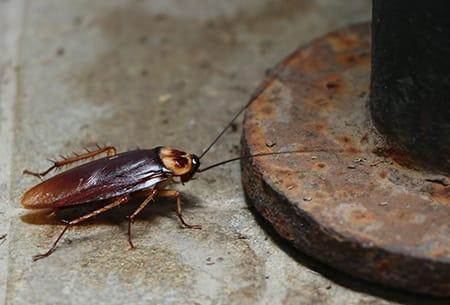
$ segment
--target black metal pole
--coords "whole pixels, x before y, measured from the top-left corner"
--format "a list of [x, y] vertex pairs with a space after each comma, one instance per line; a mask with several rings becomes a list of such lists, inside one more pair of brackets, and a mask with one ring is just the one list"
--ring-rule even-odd
[[372, 117], [378, 129], [387, 139], [397, 156], [410, 164], [443, 173], [450, 173], [450, 1], [443, 0], [423, 1], [399, 0], [373, 0], [372, 40], [371, 109]]

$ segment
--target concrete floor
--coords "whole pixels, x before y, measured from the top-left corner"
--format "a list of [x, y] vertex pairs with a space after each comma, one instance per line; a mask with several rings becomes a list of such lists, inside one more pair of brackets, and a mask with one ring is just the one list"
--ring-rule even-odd
[[[125, 216], [131, 209], [124, 207], [70, 231], [55, 253], [46, 259], [33, 263], [30, 256], [46, 250], [62, 228], [55, 219], [44, 215], [32, 215], [20, 208], [20, 196], [38, 180], [20, 174], [24, 168], [40, 170], [50, 165], [44, 160], [101, 143], [116, 145], [121, 151], [137, 147], [174, 146], [197, 154], [202, 150], [246, 99], [262, 78], [265, 71], [298, 46], [331, 30], [370, 18], [370, 1], [353, 1], [197, 0], [102, 1], [82, 0], [2, 0], [0, 4], [0, 166], [0, 234], [8, 232], [6, 240], [0, 247], [0, 300], [6, 304], [325, 304], [386, 304], [403, 303], [428, 304], [440, 302], [371, 286], [337, 273], [297, 253], [272, 236], [249, 210], [242, 193], [239, 164], [230, 165], [198, 176], [197, 180], [179, 188], [184, 195], [185, 217], [193, 223], [203, 224], [203, 230], [183, 230], [179, 226], [170, 201], [149, 207], [135, 224], [134, 239], [137, 250], [127, 251]], [[240, 130], [227, 134], [206, 159], [207, 164], [238, 154]]]

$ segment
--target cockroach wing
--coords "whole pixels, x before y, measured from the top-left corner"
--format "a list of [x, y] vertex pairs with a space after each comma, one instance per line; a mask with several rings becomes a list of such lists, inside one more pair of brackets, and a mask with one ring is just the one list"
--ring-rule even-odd
[[93, 201], [102, 200], [141, 190], [153, 188], [159, 183], [169, 178], [170, 174], [163, 166], [159, 158], [157, 149], [150, 150], [138, 150], [121, 153], [111, 157], [102, 158], [73, 168], [54, 176], [30, 189], [24, 195], [22, 199], [22, 205], [26, 208], [30, 209], [53, 208], [81, 204]]

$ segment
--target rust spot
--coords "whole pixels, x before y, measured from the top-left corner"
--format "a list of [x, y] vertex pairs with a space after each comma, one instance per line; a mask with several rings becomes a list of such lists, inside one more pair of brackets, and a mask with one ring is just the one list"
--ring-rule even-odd
[[340, 135], [342, 136], [337, 136], [337, 138], [335, 139], [339, 140], [337, 141], [343, 144], [345, 148], [345, 152], [352, 154], [354, 154], [360, 152], [358, 148], [353, 145], [353, 141], [351, 137], [347, 135]]
[[344, 57], [345, 62], [350, 63], [354, 63], [357, 59], [355, 55], [351, 54]]
[[326, 164], [322, 162], [318, 162], [320, 163], [316, 163], [316, 166], [319, 168], [325, 168], [326, 166]]
[[346, 136], [341, 136], [343, 137], [338, 137], [338, 139], [342, 142], [346, 144], [350, 143], [351, 141], [350, 137]]
[[346, 150], [350, 151], [355, 150], [357, 149], [353, 147], [351, 147], [353, 143], [353, 142], [351, 137], [347, 135], [340, 135], [342, 136], [337, 136], [337, 140], [341, 143], [346, 146]]
[[323, 91], [323, 88], [327, 90], [329, 94], [333, 94], [341, 92], [345, 87], [345, 85], [344, 81], [340, 75], [334, 74], [329, 74], [322, 78], [317, 80], [316, 84], [319, 90]]
[[327, 88], [328, 89], [336, 89], [340, 87], [339, 83], [332, 81], [328, 81], [330, 82], [326, 82], [325, 85]]
[[383, 170], [384, 171], [380, 171], [379, 175], [382, 179], [386, 178], [387, 174], [387, 172]]
[[347, 54], [343, 55], [339, 55], [338, 58], [337, 58], [340, 63], [345, 64], [352, 64], [356, 62], [357, 58], [354, 54]]

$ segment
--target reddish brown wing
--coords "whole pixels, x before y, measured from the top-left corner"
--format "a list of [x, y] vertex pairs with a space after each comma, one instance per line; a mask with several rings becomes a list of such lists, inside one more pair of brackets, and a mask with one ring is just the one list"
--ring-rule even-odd
[[121, 153], [111, 157], [102, 158], [76, 167], [56, 175], [32, 188], [25, 193], [22, 199], [22, 205], [26, 208], [30, 209], [51, 208], [75, 205], [98, 200], [102, 200], [144, 189], [149, 189], [170, 177], [170, 173], [164, 168], [159, 158], [159, 148], [149, 150], [138, 150]]

